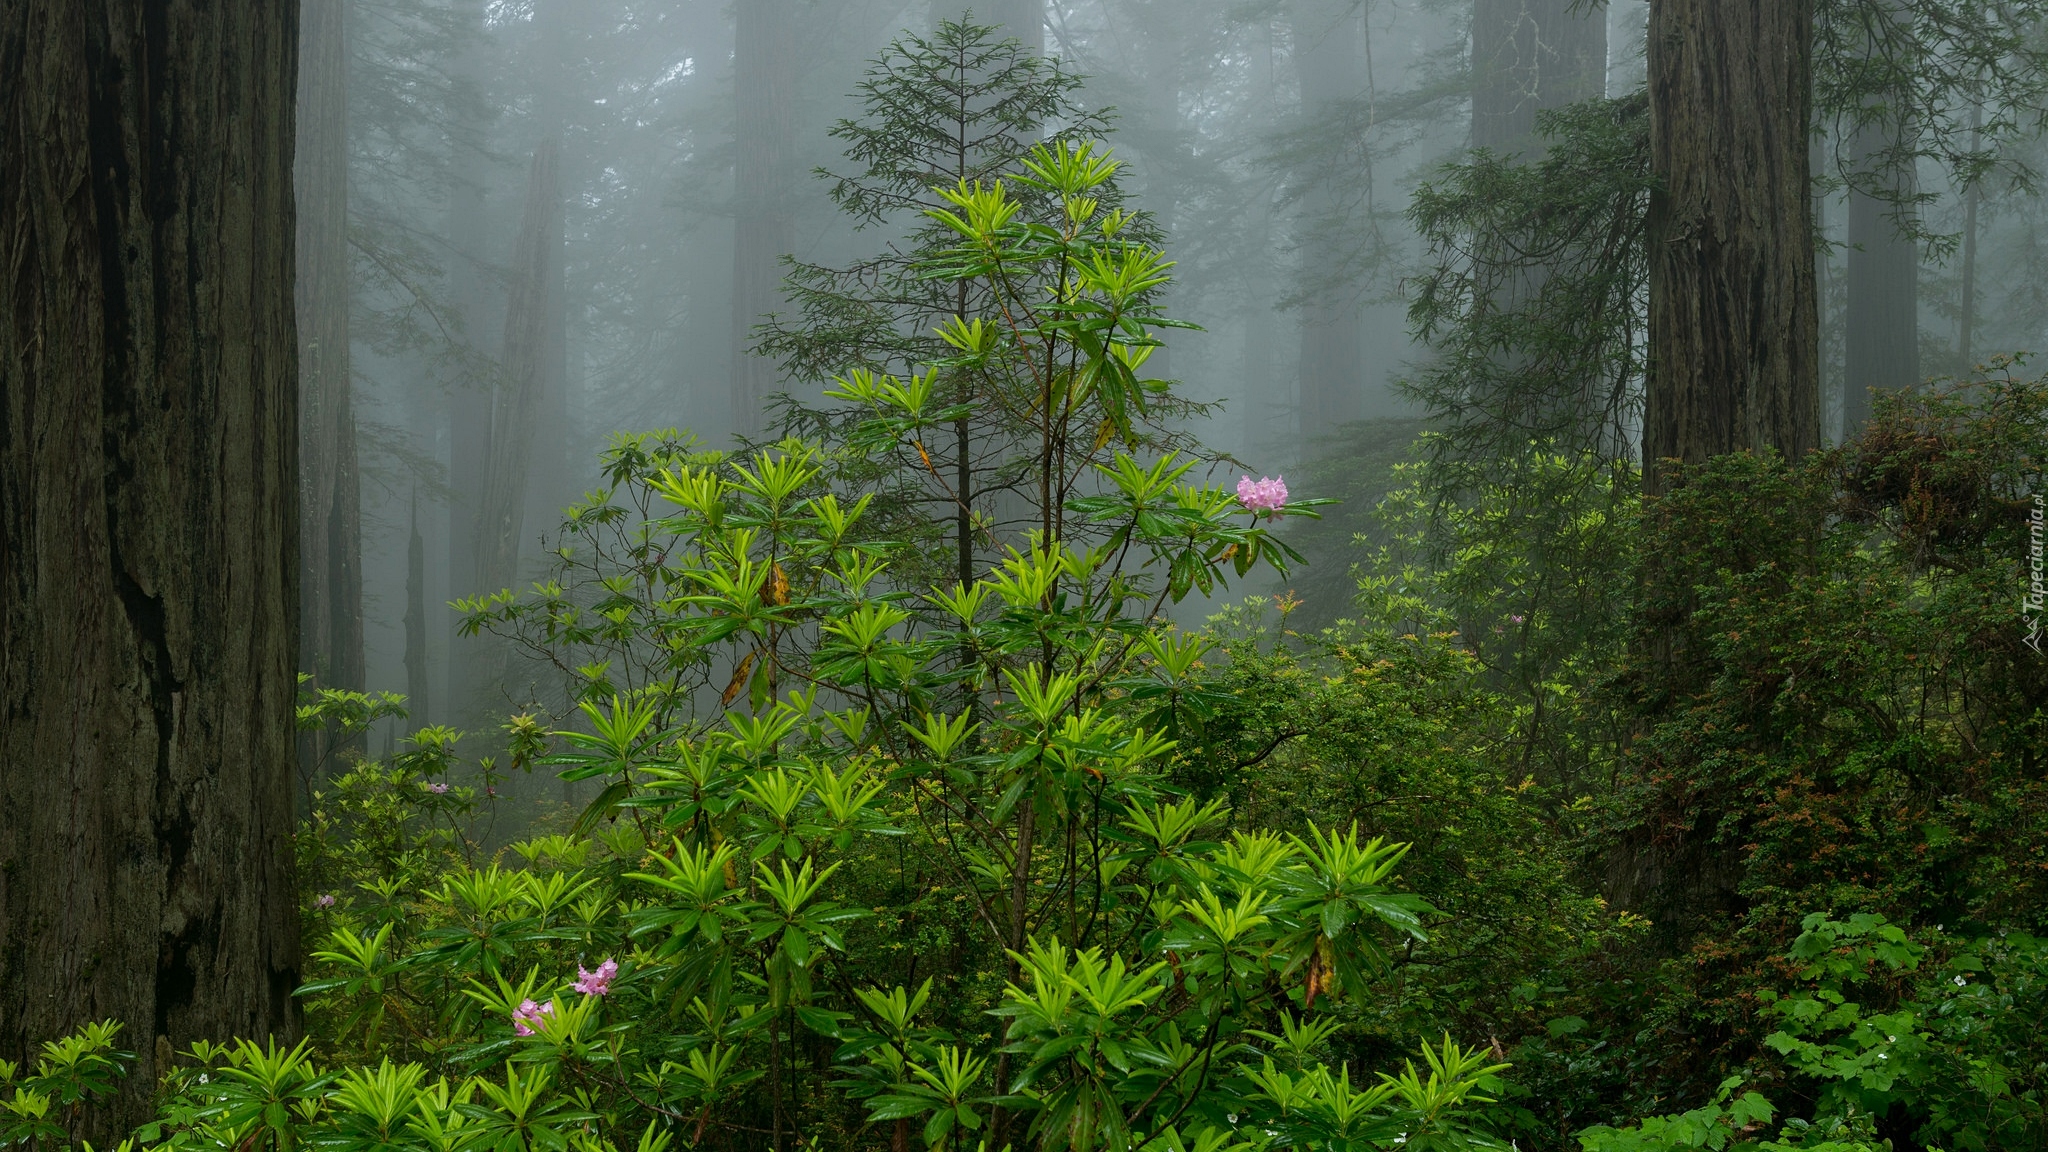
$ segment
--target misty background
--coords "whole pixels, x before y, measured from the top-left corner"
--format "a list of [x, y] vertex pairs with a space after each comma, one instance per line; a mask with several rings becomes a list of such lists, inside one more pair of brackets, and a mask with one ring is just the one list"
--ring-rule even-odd
[[[544, 571], [543, 549], [565, 507], [598, 482], [599, 451], [618, 431], [689, 428], [713, 448], [772, 434], [766, 396], [816, 397], [825, 381], [792, 375], [754, 350], [768, 314], [790, 312], [780, 287], [786, 262], [841, 267], [889, 244], [890, 225], [863, 227], [830, 199], [831, 175], [852, 169], [832, 126], [860, 111], [851, 94], [880, 52], [948, 18], [995, 24], [1085, 78], [1081, 102], [1112, 117], [1124, 193], [1161, 228], [1176, 277], [1165, 307], [1203, 330], [1172, 333], [1153, 369], [1217, 408], [1188, 431], [1250, 475], [1314, 476], [1351, 473], [1336, 553], [1318, 556], [1322, 619], [1344, 610], [1342, 541], [1368, 509], [1356, 499], [1418, 433], [1420, 409], [1399, 386], [1430, 353], [1410, 337], [1407, 287], [1428, 258], [1405, 214], [1416, 185], [1475, 146], [1532, 152], [1532, 109], [1641, 88], [1645, 2], [1587, 7], [1578, 50], [1594, 54], [1569, 92], [1521, 89], [1496, 55], [1514, 40], [1514, 0], [992, 0], [986, 5], [850, 0], [351, 0], [345, 20], [349, 376], [359, 469], [363, 685], [413, 695], [411, 723], [476, 728], [520, 693], [481, 682], [481, 642], [461, 635], [449, 601], [479, 593], [476, 518], [507, 484], [518, 491], [516, 550], [501, 586], [522, 587]], [[1815, 185], [1828, 242], [1822, 262], [1825, 427], [1840, 435], [1845, 378], [1860, 350], [1915, 380], [2037, 343], [2047, 317], [2040, 200], [1981, 186], [1959, 196], [1930, 165], [1918, 190], [1923, 238], [1896, 239], [1835, 180]], [[1893, 266], [1889, 342], [1851, 338], [1852, 265], [1883, 251]], [[531, 359], [540, 387], [529, 427], [508, 438], [500, 380], [516, 358]], [[301, 134], [318, 74], [302, 79]], [[403, 734], [394, 723], [372, 736], [373, 752]]]

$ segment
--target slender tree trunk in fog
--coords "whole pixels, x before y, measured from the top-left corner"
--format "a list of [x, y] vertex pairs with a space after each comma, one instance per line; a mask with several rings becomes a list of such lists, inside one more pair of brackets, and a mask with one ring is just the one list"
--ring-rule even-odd
[[1844, 434], [1853, 436], [1871, 417], [1873, 391], [1899, 391], [1920, 383], [1917, 295], [1918, 251], [1912, 238], [1901, 235], [1898, 205], [1894, 201], [1851, 188], [1848, 195], [1848, 241], [1846, 279]]
[[139, 1053], [115, 1107], [96, 1113], [97, 1141], [141, 1119], [158, 1080], [158, 1052], [203, 1038], [293, 1036], [299, 956], [291, 844], [299, 597], [298, 366], [293, 319], [292, 111], [298, 44], [297, 6], [264, 0], [11, 0], [0, 7], [0, 269], [0, 674], [0, 1058], [29, 1060], [36, 1044], [105, 1016], [123, 1021], [122, 1045]]
[[407, 601], [404, 619], [405, 635], [405, 662], [409, 716], [414, 729], [430, 723], [430, 688], [427, 663], [427, 618], [425, 604], [425, 544], [419, 528], [417, 494], [412, 500], [408, 550]]
[[[535, 524], [544, 531], [553, 529], [569, 494], [568, 347], [569, 303], [566, 286], [565, 207], [556, 213], [546, 295], [539, 398], [534, 429], [527, 499]], [[566, 18], [570, 7], [566, 0], [541, 0], [536, 10], [536, 28], [548, 50], [539, 62], [537, 102], [545, 129], [562, 141], [569, 137], [563, 132], [574, 29]], [[558, 149], [557, 190], [569, 186], [563, 174], [571, 160]]]
[[547, 312], [544, 318], [539, 400], [536, 414], [528, 493], [528, 502], [538, 530], [550, 531], [558, 526], [559, 513], [570, 497], [569, 443], [567, 286], [565, 273], [564, 210], [557, 210], [551, 241], [550, 280], [545, 293]]
[[773, 360], [752, 354], [753, 328], [766, 314], [781, 308], [781, 257], [794, 248], [791, 202], [800, 178], [795, 161], [793, 108], [799, 65], [796, 48], [794, 0], [748, 0], [735, 6], [736, 204], [732, 306], [732, 414], [734, 431], [753, 435], [768, 427], [767, 399], [782, 388], [781, 376]]
[[[1972, 182], [1965, 195], [1963, 234], [1960, 273], [1961, 278], [1958, 329], [1958, 363], [1955, 371], [1959, 377], [1968, 375], [1975, 368], [1974, 333], [1976, 321], [1976, 267], [1978, 251], [1979, 216], [1982, 196], [1981, 182]], [[1982, 108], [1979, 104], [1972, 112], [1972, 152], [1982, 147]]]
[[1017, 38], [1027, 47], [1042, 54], [1045, 49], [1045, 0], [991, 0], [988, 10], [1002, 28], [1005, 36]]
[[[294, 163], [297, 216], [296, 295], [300, 384], [302, 519], [301, 568], [301, 661], [314, 686], [362, 691], [366, 683], [363, 638], [359, 489], [350, 357], [348, 211], [347, 28], [350, 0], [302, 0], [296, 153]], [[327, 733], [306, 733], [301, 742], [302, 772], [316, 771], [340, 749]], [[359, 749], [361, 736], [347, 741]]]
[[[1915, 386], [1921, 380], [1917, 305], [1918, 249], [1908, 232], [1914, 209], [1907, 200], [1918, 188], [1913, 168], [1888, 155], [1904, 145], [1912, 127], [1888, 112], [1858, 130], [1851, 143], [1856, 174], [1848, 193], [1844, 423], [1844, 435], [1855, 435], [1869, 419], [1873, 390], [1896, 391]], [[1904, 0], [1893, 0], [1887, 6], [1897, 12]]]
[[[1275, 336], [1280, 319], [1272, 305], [1272, 286], [1282, 281], [1284, 274], [1273, 257], [1277, 191], [1269, 188], [1261, 193], [1255, 208], [1256, 240], [1248, 249], [1256, 259], [1239, 265], [1245, 276], [1243, 294], [1249, 306], [1244, 309], [1244, 368], [1241, 378], [1243, 435], [1242, 450], [1247, 457], [1265, 452], [1275, 405], [1282, 400], [1279, 383], [1288, 377], [1279, 364], [1279, 343]], [[1261, 112], [1269, 124], [1279, 121], [1277, 22], [1270, 14], [1259, 21], [1262, 35], [1252, 56], [1253, 76]]]
[[[1174, 27], [1148, 27], [1141, 43], [1141, 62], [1145, 99], [1138, 119], [1125, 134], [1136, 137], [1143, 163], [1144, 182], [1140, 202], [1153, 216], [1171, 248], [1179, 218], [1181, 185], [1174, 167], [1182, 154], [1181, 79], [1185, 73], [1181, 50], [1183, 38]], [[1170, 342], [1153, 349], [1144, 369], [1153, 378], [1173, 379], [1173, 348]]]
[[[1841, 318], [1832, 302], [1840, 288], [1836, 281], [1834, 261], [1817, 251], [1815, 265], [1815, 293], [1817, 320], [1817, 388], [1823, 442], [1839, 442], [1843, 421], [1843, 394], [1841, 366], [1834, 356]], [[1823, 251], [1830, 242], [1829, 191], [1815, 181], [1810, 196], [1810, 212], [1817, 246]], [[1830, 162], [1832, 142], [1825, 133], [1817, 132], [1810, 136], [1809, 172], [1814, 174], [1826, 171]]]
[[559, 143], [553, 136], [542, 139], [531, 160], [524, 212], [511, 263], [499, 386], [492, 410], [490, 446], [477, 524], [475, 587], [480, 594], [511, 587], [517, 579], [531, 448], [543, 394], [550, 308], [549, 287], [556, 282], [554, 265], [560, 259], [561, 201], [557, 171]]
[[1607, 49], [1606, 4], [1574, 0], [1474, 0], [1472, 24], [1473, 117], [1471, 146], [1509, 154], [1529, 152], [1537, 146], [1536, 113], [1604, 95]]
[[1262, 455], [1268, 436], [1269, 419], [1267, 389], [1280, 375], [1276, 368], [1278, 349], [1273, 336], [1279, 319], [1270, 308], [1256, 305], [1246, 308], [1243, 317], [1243, 370], [1239, 376], [1242, 398], [1233, 398], [1241, 405], [1242, 437], [1240, 452], [1248, 458]]
[[1650, 11], [1649, 44], [1652, 166], [1659, 183], [1649, 214], [1651, 366], [1645, 420], [1645, 490], [1656, 494], [1666, 486], [1658, 460], [1673, 457], [1689, 464], [1732, 451], [1774, 449], [1794, 459], [1819, 445], [1818, 345], [1808, 148], [1812, 0], [1656, 0]]
[[[460, 319], [467, 349], [468, 369], [447, 395], [448, 456], [450, 489], [445, 570], [450, 599], [485, 592], [471, 583], [476, 573], [477, 511], [481, 503], [490, 441], [491, 405], [496, 373], [485, 369], [488, 358], [480, 351], [485, 314], [482, 269], [485, 251], [483, 174], [488, 161], [476, 144], [484, 128], [466, 116], [457, 125], [445, 235], [450, 255], [450, 311]], [[479, 701], [474, 662], [464, 657], [475, 641], [460, 634], [460, 615], [451, 613], [448, 623], [444, 715], [449, 724], [468, 724]], [[457, 0], [470, 37], [482, 37], [485, 15], [478, 0]], [[483, 64], [473, 46], [459, 63], [459, 80], [479, 82]]]
[[[1326, 435], [1338, 425], [1358, 418], [1363, 408], [1362, 327], [1358, 304], [1342, 289], [1331, 289], [1304, 306], [1301, 313], [1299, 375], [1299, 421], [1303, 438]], [[1344, 104], [1361, 96], [1364, 86], [1363, 58], [1357, 7], [1353, 0], [1294, 0], [1291, 11], [1294, 56], [1300, 90], [1302, 114], [1310, 124], [1324, 124], [1334, 131], [1345, 111]], [[1333, 211], [1339, 190], [1328, 185], [1333, 178], [1327, 176], [1303, 196], [1303, 205], [1311, 219]], [[1317, 257], [1313, 243], [1304, 250], [1303, 259], [1313, 266]]]

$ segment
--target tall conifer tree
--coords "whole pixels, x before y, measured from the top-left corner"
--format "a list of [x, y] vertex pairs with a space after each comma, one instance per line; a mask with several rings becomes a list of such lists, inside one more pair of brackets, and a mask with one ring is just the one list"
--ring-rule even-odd
[[110, 1016], [139, 1058], [91, 1137], [110, 1145], [146, 1116], [167, 1053], [201, 1039], [274, 1036], [288, 1043], [297, 1027], [298, 917], [292, 874], [294, 719], [299, 633], [298, 351], [293, 325], [293, 105], [299, 7], [265, 0], [22, 0], [0, 6], [0, 173], [0, 266], [9, 270], [0, 317], [0, 1060], [32, 1060], [41, 1042]]

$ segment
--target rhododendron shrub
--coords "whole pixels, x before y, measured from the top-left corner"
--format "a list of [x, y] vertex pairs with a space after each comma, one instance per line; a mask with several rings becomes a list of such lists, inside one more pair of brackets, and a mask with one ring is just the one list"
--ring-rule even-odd
[[[814, 448], [792, 442], [742, 460], [666, 460], [626, 478], [659, 492], [669, 507], [635, 527], [660, 555], [659, 578], [613, 585], [659, 591], [634, 608], [654, 662], [589, 669], [573, 727], [513, 719], [507, 759], [602, 785], [571, 831], [525, 840], [494, 861], [461, 834], [458, 805], [478, 802], [452, 762], [452, 733], [427, 729], [388, 765], [365, 764], [329, 794], [319, 844], [373, 835], [322, 867], [355, 880], [332, 904], [309, 900], [314, 978], [302, 988], [315, 1046], [203, 1045], [181, 1056], [180, 1094], [143, 1142], [167, 1146], [498, 1147], [511, 1130], [529, 1147], [662, 1147], [671, 1142], [755, 1145], [761, 1131], [855, 1146], [881, 1138], [956, 1148], [991, 1138], [1019, 1147], [1207, 1148], [1359, 1141], [1392, 1148], [1407, 1136], [1484, 1146], [1499, 1062], [1446, 1038], [1384, 1081], [1321, 1062], [1340, 1012], [1384, 995], [1389, 950], [1427, 936], [1430, 908], [1398, 881], [1405, 848], [1347, 827], [1232, 828], [1226, 806], [1181, 796], [1165, 773], [1180, 752], [1164, 732], [1207, 647], [1150, 619], [1187, 556], [1218, 583], [1260, 539], [1228, 492], [1185, 483], [1185, 463], [1122, 461], [1084, 514], [1127, 540], [1117, 552], [1037, 539], [971, 586], [925, 592], [926, 627], [853, 536], [861, 500], [820, 487]], [[876, 894], [908, 887], [948, 893], [979, 940], [954, 967], [896, 949], [872, 921], [916, 919]], [[477, 607], [477, 627], [579, 627], [585, 606], [548, 587]], [[244, 1113], [245, 1095], [283, 1103]]]
[[[850, 372], [834, 389], [872, 418], [839, 446], [792, 439], [731, 457], [675, 435], [621, 436], [604, 458], [607, 488], [568, 513], [547, 579], [464, 604], [467, 629], [506, 636], [572, 684], [559, 716], [517, 715], [504, 726], [508, 754], [467, 770], [449, 729], [421, 729], [404, 752], [356, 767], [317, 789], [302, 854], [310, 899], [311, 978], [298, 992], [314, 1042], [292, 1050], [249, 1040], [185, 1052], [162, 1123], [140, 1135], [147, 1146], [493, 1149], [870, 1146], [1238, 1152], [1258, 1146], [1489, 1146], [1497, 1060], [1444, 1037], [1386, 1076], [1324, 1061], [1340, 1020], [1390, 993], [1389, 956], [1426, 936], [1431, 909], [1400, 880], [1406, 847], [1345, 824], [1236, 827], [1224, 802], [1191, 797], [1171, 782], [1181, 733], [1200, 727], [1206, 641], [1167, 624], [1168, 606], [1299, 558], [1226, 488], [1202, 481], [1196, 456], [1146, 448], [1134, 429], [1169, 384], [1140, 377], [1170, 263], [1094, 197], [1114, 165], [1092, 146], [1039, 147], [1016, 179], [1061, 205], [1054, 224], [1021, 219], [1003, 184], [946, 189], [939, 220], [959, 238], [928, 270], [1007, 298], [998, 327], [949, 332], [959, 357], [910, 380]], [[864, 528], [875, 492], [850, 483], [865, 452], [897, 459], [954, 414], [931, 399], [937, 373], [999, 370], [1050, 399], [1035, 529], [995, 539], [973, 579], [933, 588], [893, 578], [889, 547]], [[484, 853], [472, 825], [505, 771], [548, 770], [596, 792], [568, 829]], [[361, 702], [324, 693], [306, 714], [360, 723]], [[1258, 512], [1313, 516], [1316, 504], [1267, 487]], [[1011, 272], [1027, 264], [1061, 296], [1016, 295]], [[1065, 455], [1070, 432], [1107, 451]]]

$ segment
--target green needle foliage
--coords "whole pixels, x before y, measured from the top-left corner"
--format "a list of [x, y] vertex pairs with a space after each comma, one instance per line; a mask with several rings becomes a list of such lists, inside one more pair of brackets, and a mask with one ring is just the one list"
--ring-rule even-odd
[[984, 25], [946, 20], [928, 37], [901, 38], [879, 56], [856, 92], [863, 114], [834, 126], [850, 169], [820, 172], [836, 204], [880, 242], [876, 253], [842, 268], [791, 263], [785, 286], [794, 311], [763, 326], [759, 352], [777, 358], [789, 379], [824, 387], [818, 401], [790, 402], [782, 413], [785, 432], [855, 450], [831, 457], [838, 481], [874, 492], [869, 538], [892, 543], [891, 571], [909, 587], [964, 581], [1031, 530], [1047, 533], [1093, 465], [1110, 461], [1111, 443], [1200, 454], [1182, 423], [1207, 409], [1140, 375], [1161, 330], [1185, 326], [1156, 308], [1171, 268], [1148, 215], [1127, 209], [1104, 139], [1110, 118], [1082, 104], [1079, 77]]

